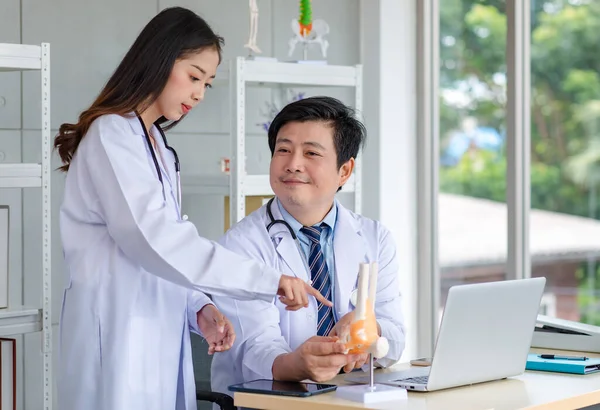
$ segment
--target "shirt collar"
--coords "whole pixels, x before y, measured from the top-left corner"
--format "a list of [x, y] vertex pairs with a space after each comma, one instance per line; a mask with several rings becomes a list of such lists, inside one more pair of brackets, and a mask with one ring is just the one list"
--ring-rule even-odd
[[[303, 225], [298, 222], [293, 216], [287, 212], [279, 200], [277, 198], [277, 203], [280, 211], [284, 220], [289, 224], [296, 235], [298, 235]], [[337, 201], [334, 201], [332, 208], [321, 222], [314, 225], [319, 225], [324, 222], [332, 231], [335, 229], [335, 225], [337, 218]]]

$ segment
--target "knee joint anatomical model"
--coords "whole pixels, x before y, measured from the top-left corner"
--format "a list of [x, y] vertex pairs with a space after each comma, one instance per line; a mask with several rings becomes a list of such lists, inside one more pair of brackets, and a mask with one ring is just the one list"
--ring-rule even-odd
[[378, 329], [375, 314], [375, 302], [377, 290], [377, 284], [378, 264], [375, 262], [370, 264], [361, 262], [358, 278], [357, 301], [353, 319], [350, 325], [350, 329], [343, 336], [341, 342], [345, 344], [348, 353], [353, 354], [370, 353], [376, 358], [381, 358], [388, 354], [389, 344], [386, 338], [378, 336]]

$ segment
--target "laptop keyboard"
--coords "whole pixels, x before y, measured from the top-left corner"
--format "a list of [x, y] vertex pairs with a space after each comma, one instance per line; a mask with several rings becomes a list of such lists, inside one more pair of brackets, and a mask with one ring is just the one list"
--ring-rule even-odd
[[413, 377], [404, 379], [394, 380], [397, 382], [403, 382], [417, 384], [427, 384], [428, 380], [428, 375], [424, 376], [416, 377]]

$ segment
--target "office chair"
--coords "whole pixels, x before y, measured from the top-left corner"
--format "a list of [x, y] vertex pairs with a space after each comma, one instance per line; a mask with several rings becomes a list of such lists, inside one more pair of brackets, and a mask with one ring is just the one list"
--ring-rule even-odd
[[[226, 394], [215, 392], [210, 391], [210, 384], [207, 388], [203, 383], [197, 383], [196, 398], [197, 402], [208, 402], [217, 404], [221, 410], [237, 410], [237, 407], [234, 406], [234, 402], [232, 397]], [[198, 409], [200, 410], [200, 406]]]
[[237, 410], [232, 397], [226, 394], [215, 392], [211, 390], [210, 374], [212, 357], [207, 354], [208, 347], [204, 339], [192, 332], [191, 337], [192, 354], [194, 367], [194, 372], [196, 384], [196, 399], [198, 403], [198, 410], [212, 410], [212, 403], [217, 404], [221, 410]]

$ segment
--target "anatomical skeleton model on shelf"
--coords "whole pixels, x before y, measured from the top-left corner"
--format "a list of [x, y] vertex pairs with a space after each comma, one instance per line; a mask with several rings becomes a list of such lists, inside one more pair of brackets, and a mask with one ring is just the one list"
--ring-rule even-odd
[[247, 43], [244, 47], [250, 49], [250, 51], [258, 54], [262, 52], [257, 44], [257, 37], [258, 23], [259, 11], [257, 3], [257, 0], [249, 0], [250, 18], [250, 30], [249, 39]]
[[348, 354], [355, 354], [370, 353], [372, 357], [379, 358], [385, 357], [389, 350], [389, 344], [386, 338], [379, 336], [375, 314], [375, 303], [377, 287], [378, 264], [374, 262], [370, 264], [361, 262], [358, 277], [358, 283], [356, 307], [354, 311], [354, 316], [349, 329], [344, 332], [340, 341], [346, 346]]

